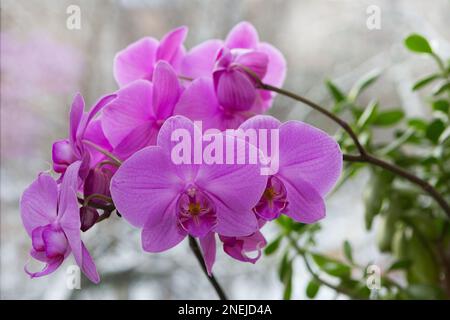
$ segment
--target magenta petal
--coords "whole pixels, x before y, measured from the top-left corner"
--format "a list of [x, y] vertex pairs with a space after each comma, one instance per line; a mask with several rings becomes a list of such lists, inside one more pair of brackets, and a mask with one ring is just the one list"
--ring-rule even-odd
[[56, 229], [50, 226], [44, 229], [42, 233], [42, 238], [45, 245], [45, 250], [47, 258], [55, 258], [59, 256], [64, 256], [68, 248], [68, 244], [67, 239], [64, 233], [61, 229]]
[[149, 216], [142, 230], [142, 246], [145, 251], [150, 252], [161, 252], [169, 249], [175, 246], [185, 238], [187, 234], [180, 226], [178, 223], [175, 211], [176, 201], [172, 201], [169, 205], [160, 208], [161, 212], [153, 212]]
[[34, 228], [31, 235], [32, 241], [32, 246], [34, 250], [39, 251], [44, 251], [45, 249], [45, 245], [44, 241], [42, 237], [43, 231], [44, 231], [46, 227], [44, 226], [40, 227], [36, 227], [35, 230]]
[[334, 185], [341, 174], [343, 157], [338, 144], [331, 136], [321, 130], [307, 124], [297, 121], [288, 121], [280, 127], [280, 174], [285, 177], [298, 177], [307, 182], [317, 190], [321, 195], [325, 195]]
[[52, 146], [52, 154], [53, 168], [55, 172], [60, 173], [64, 173], [68, 165], [77, 160], [77, 159], [73, 151], [74, 151], [68, 139], [60, 140], [54, 142]]
[[97, 210], [93, 208], [89, 207], [83, 207], [81, 208], [80, 209], [80, 219], [81, 223], [80, 230], [84, 232], [90, 229], [97, 221], [99, 217], [99, 214]]
[[325, 217], [325, 204], [321, 195], [309, 184], [298, 177], [290, 177], [289, 180], [284, 177], [279, 176], [287, 190], [287, 199], [288, 203], [286, 215], [298, 222], [307, 223], [314, 223]]
[[240, 143], [235, 145], [233, 164], [209, 165], [202, 165], [199, 169], [195, 182], [197, 186], [208, 192], [208, 194], [215, 198], [216, 210], [218, 223], [217, 228], [217, 233], [227, 236], [243, 236], [248, 235], [256, 231], [257, 227], [257, 220], [252, 209], [258, 202], [266, 186], [267, 180], [267, 176], [261, 175], [260, 166], [256, 164], [249, 164], [249, 158], [245, 162], [248, 164], [237, 164], [237, 154], [253, 154], [258, 155], [257, 151], [255, 147], [241, 141]]
[[25, 265], [24, 269], [27, 274], [32, 278], [44, 276], [49, 274], [53, 272], [61, 265], [64, 260], [63, 256], [48, 261], [45, 266], [44, 269], [38, 272], [30, 272], [27, 267], [27, 265]]
[[55, 220], [57, 216], [58, 191], [56, 182], [49, 174], [40, 174], [36, 180], [24, 191], [20, 203], [20, 209], [22, 221], [27, 232], [31, 236], [34, 229], [51, 223]]
[[163, 37], [160, 42], [159, 46], [157, 50], [157, 60], [164, 60], [172, 64], [177, 64], [181, 57], [180, 52], [182, 49], [182, 45], [186, 37], [188, 31], [187, 27], [182, 26], [175, 29], [170, 32]]
[[225, 108], [231, 110], [237, 110], [242, 111], [250, 109], [255, 101], [256, 97], [256, 89], [253, 83], [249, 78], [249, 76], [240, 71], [234, 69], [229, 71], [217, 71], [221, 74], [214, 73], [214, 77], [218, 77], [217, 84], [217, 97], [220, 104]]
[[244, 21], [236, 25], [229, 33], [225, 41], [225, 45], [230, 49], [234, 48], [238, 48], [255, 49], [259, 41], [258, 33], [257, 32], [253, 25], [248, 22]]
[[214, 90], [213, 81], [209, 78], [204, 77], [194, 80], [191, 84], [182, 94], [179, 101], [175, 107], [174, 114], [185, 116], [194, 121], [202, 121], [203, 129], [216, 128], [222, 129], [222, 125], [220, 117], [221, 109]]
[[271, 116], [267, 115], [257, 115], [247, 120], [243, 123], [241, 124], [239, 128], [245, 130], [249, 129], [253, 129], [257, 130], [264, 129], [270, 130], [273, 129], [277, 129], [280, 127], [281, 123], [279, 120]]
[[117, 92], [117, 98], [106, 106], [102, 112], [102, 127], [105, 135], [113, 147], [115, 147], [138, 126], [154, 118], [152, 103], [152, 96], [153, 86], [150, 82], [142, 80], [138, 80], [131, 83]]
[[[111, 195], [118, 210], [126, 220], [135, 226], [139, 227], [143, 227], [149, 216], [157, 215], [156, 219], [161, 219], [160, 215], [163, 215], [170, 203], [176, 200], [177, 196], [184, 187], [184, 183], [176, 174], [177, 167], [172, 162], [170, 158], [160, 147], [154, 146], [150, 146], [136, 153], [123, 163], [111, 180]], [[173, 212], [173, 219], [176, 219], [175, 212]]]
[[85, 133], [89, 124], [100, 111], [109, 103], [114, 100], [117, 96], [116, 94], [112, 94], [101, 97], [91, 109], [88, 113], [84, 113], [76, 134], [76, 136], [77, 142], [84, 138]]
[[221, 40], [211, 39], [213, 40], [208, 40], [198, 45], [193, 48], [184, 56], [181, 67], [181, 75], [187, 77], [194, 79], [205, 76], [211, 76], [214, 66], [216, 57], [218, 52], [223, 45], [223, 43]]
[[211, 277], [212, 271], [212, 269], [215, 261], [216, 255], [216, 245], [215, 234], [214, 232], [210, 232], [205, 236], [201, 238], [200, 239], [200, 245], [202, 250], [204, 261], [208, 273]]
[[258, 51], [265, 53], [268, 57], [268, 64], [266, 73], [263, 81], [268, 84], [279, 87], [282, 86], [285, 79], [287, 66], [286, 65], [286, 61], [282, 53], [278, 49], [267, 43], [260, 43], [258, 46]]
[[[225, 237], [221, 236], [220, 238], [223, 242], [223, 247], [225, 252], [232, 257], [237, 260], [244, 262], [249, 262], [254, 264], [260, 257], [262, 252], [262, 248], [266, 245], [266, 241], [264, 237], [260, 231], [258, 231], [253, 234], [249, 236], [243, 237]], [[250, 254], [256, 252], [256, 256], [252, 257], [251, 258]]]
[[241, 65], [249, 69], [258, 76], [259, 79], [263, 79], [267, 71], [269, 59], [266, 53], [255, 51], [251, 51], [242, 54], [237, 57], [235, 61], [236, 64]]
[[156, 60], [156, 53], [158, 45], [158, 41], [153, 38], [147, 37], [137, 41], [115, 55], [114, 64], [114, 76], [117, 82], [121, 87], [137, 79], [144, 79], [151, 80], [153, 69], [153, 65]]
[[77, 132], [83, 115], [85, 103], [83, 97], [78, 93], [74, 98], [71, 108], [70, 112], [69, 139], [70, 143], [75, 150]]
[[[88, 140], [101, 148], [108, 151], [112, 151], [113, 148], [107, 139], [103, 131], [102, 126], [101, 119], [99, 118], [90, 122], [88, 126], [84, 135], [84, 140]], [[85, 148], [89, 151], [90, 158], [90, 162], [89, 167], [94, 167], [101, 161], [105, 159], [105, 155], [93, 147], [85, 144]]]
[[154, 123], [149, 121], [139, 125], [130, 132], [114, 149], [113, 153], [118, 157], [123, 160], [128, 159], [131, 155], [147, 146], [155, 144], [157, 138], [158, 130]]
[[79, 185], [79, 175], [80, 161], [78, 161], [69, 166], [64, 176], [61, 187], [59, 200], [58, 217], [62, 228], [68, 240], [71, 249], [78, 264], [81, 265], [82, 259], [80, 229], [81, 225], [78, 200], [77, 197], [77, 193]]
[[100, 282], [100, 278], [93, 260], [85, 246], [83, 242], [82, 243], [82, 262], [81, 266], [80, 266], [83, 272], [93, 283], [97, 284]]
[[172, 67], [166, 62], [160, 61], [156, 64], [153, 76], [153, 106], [155, 115], [158, 120], [164, 120], [173, 114], [173, 110], [179, 98], [181, 91], [181, 89], [177, 75]]

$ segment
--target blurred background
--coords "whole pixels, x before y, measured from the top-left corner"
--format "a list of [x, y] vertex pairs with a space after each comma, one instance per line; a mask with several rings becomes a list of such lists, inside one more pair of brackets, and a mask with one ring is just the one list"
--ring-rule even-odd
[[[84, 238], [96, 262], [103, 282], [96, 286], [83, 279], [81, 290], [68, 290], [66, 286], [66, 269], [75, 262], [69, 260], [52, 276], [31, 280], [22, 270], [27, 261], [30, 241], [22, 226], [18, 208], [19, 196], [39, 172], [50, 169], [52, 141], [67, 136], [69, 105], [75, 93], [81, 92], [90, 106], [99, 96], [117, 89], [112, 73], [112, 64], [115, 53], [144, 35], [159, 38], [174, 27], [184, 24], [190, 28], [186, 44], [188, 48], [209, 38], [223, 38], [236, 23], [246, 20], [254, 24], [262, 40], [272, 43], [284, 53], [289, 65], [285, 87], [328, 106], [332, 103], [324, 85], [324, 79], [331, 79], [346, 91], [361, 76], [374, 69], [382, 71], [381, 79], [360, 98], [364, 105], [375, 94], [385, 106], [404, 106], [405, 115], [427, 117], [429, 112], [419, 94], [410, 90], [413, 81], [432, 67], [432, 61], [408, 53], [402, 44], [403, 38], [413, 32], [419, 32], [430, 39], [435, 51], [445, 57], [450, 56], [450, 0], [423, 1], [419, 0], [374, 0], [366, 1], [344, 0], [120, 0], [112, 1], [1, 0], [1, 240], [0, 298], [5, 299], [115, 299], [198, 299], [217, 298], [190, 251], [187, 242], [165, 253], [149, 254], [141, 252], [139, 231], [115, 217], [94, 227]], [[355, 258], [362, 263], [371, 261], [382, 268], [391, 262], [390, 257], [379, 253], [374, 243], [374, 233], [365, 231], [361, 192], [369, 176], [363, 173], [344, 186], [327, 199], [327, 216], [318, 235], [318, 251], [340, 258], [342, 241], [347, 240], [353, 245]], [[280, 299], [284, 288], [277, 277], [279, 255], [263, 256], [255, 265], [240, 263], [219, 252], [214, 271], [230, 297], [237, 299]], [[331, 133], [337, 128], [330, 122], [301, 104], [278, 97], [270, 113], [283, 120], [294, 119], [305, 120]], [[293, 299], [305, 299], [305, 287], [310, 279], [305, 267], [297, 261], [292, 295]], [[68, 5], [78, 5], [81, 10], [81, 30], [69, 30], [66, 26]], [[381, 15], [381, 29], [369, 30], [366, 24], [369, 15], [366, 10], [371, 5], [379, 6]], [[337, 297], [335, 292], [323, 287], [317, 298], [328, 299]], [[269, 227], [262, 230], [270, 241], [276, 232]], [[381, 131], [377, 139], [384, 139]]]

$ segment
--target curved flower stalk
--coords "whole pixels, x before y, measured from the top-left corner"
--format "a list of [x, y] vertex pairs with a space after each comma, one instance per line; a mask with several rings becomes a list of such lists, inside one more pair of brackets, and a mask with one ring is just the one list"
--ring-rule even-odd
[[43, 173], [24, 191], [20, 203], [21, 216], [25, 228], [32, 241], [32, 248], [29, 254], [35, 259], [46, 264], [44, 269], [37, 272], [31, 272], [26, 265], [25, 270], [32, 278], [47, 275], [55, 271], [72, 252], [76, 262], [88, 278], [94, 283], [98, 283], [100, 279], [93, 261], [80, 236], [80, 229], [81, 225], [78, 201], [76, 193], [79, 187], [79, 173], [81, 161], [77, 161], [68, 166], [60, 186], [50, 175]]

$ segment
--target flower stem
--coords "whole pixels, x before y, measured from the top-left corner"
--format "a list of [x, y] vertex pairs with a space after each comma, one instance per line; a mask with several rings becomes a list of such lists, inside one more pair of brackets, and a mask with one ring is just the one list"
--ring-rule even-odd
[[344, 155], [344, 160], [351, 162], [359, 162], [368, 163], [380, 167], [406, 179], [420, 187], [432, 197], [439, 205], [450, 219], [450, 206], [439, 192], [430, 184], [426, 181], [407, 171], [402, 168], [378, 158], [368, 153], [368, 152], [360, 142], [356, 134], [347, 122], [331, 112], [315, 103], [301, 96], [286, 90], [263, 83], [259, 81], [258, 85], [260, 89], [275, 92], [301, 102], [318, 111], [332, 120], [344, 129], [349, 135], [353, 141], [360, 155]]
[[189, 243], [190, 247], [197, 259], [202, 269], [202, 270], [215, 290], [221, 300], [228, 300], [222, 288], [213, 275], [208, 275], [206, 267], [204, 263], [203, 256], [197, 242], [193, 237], [189, 236]]

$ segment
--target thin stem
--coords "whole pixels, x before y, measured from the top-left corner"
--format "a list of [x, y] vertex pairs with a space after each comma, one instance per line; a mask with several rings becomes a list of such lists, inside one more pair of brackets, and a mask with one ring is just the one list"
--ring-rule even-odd
[[95, 193], [88, 196], [84, 199], [84, 206], [89, 206], [91, 201], [91, 200], [98, 199], [102, 200], [108, 203], [113, 203], [112, 198], [102, 194], [96, 193]]
[[189, 236], [189, 243], [190, 247], [197, 259], [204, 273], [207, 277], [209, 281], [214, 288], [216, 292], [221, 300], [228, 300], [222, 288], [213, 275], [208, 275], [208, 273], [206, 267], [204, 263], [203, 256], [197, 242], [193, 237]]
[[266, 84], [261, 82], [259, 79], [255, 78], [258, 82], [258, 87], [261, 89], [275, 92], [301, 102], [320, 112], [335, 122], [347, 132], [353, 141], [360, 155], [344, 155], [344, 160], [352, 162], [363, 162], [372, 164], [385, 169], [399, 175], [422, 188], [426, 192], [433, 198], [434, 198], [450, 219], [450, 206], [439, 192], [431, 185], [426, 181], [416, 176], [393, 164], [391, 164], [372, 155], [367, 152], [360, 142], [356, 134], [347, 122], [319, 105], [301, 96], [283, 89]]
[[340, 286], [335, 285], [327, 281], [322, 279], [313, 269], [306, 255], [307, 254], [306, 250], [303, 249], [299, 247], [295, 239], [290, 235], [288, 235], [288, 238], [292, 246], [303, 259], [306, 267], [308, 271], [315, 280], [321, 284], [339, 293], [344, 294], [352, 298], [363, 298], [359, 296], [358, 296], [346, 289]]
[[426, 181], [412, 174], [400, 167], [390, 163], [366, 153], [367, 154], [361, 155], [344, 155], [344, 160], [351, 162], [363, 162], [372, 164], [382, 168], [398, 175], [406, 179], [422, 188], [426, 192], [436, 200], [436, 201], [445, 212], [449, 218], [450, 216], [450, 206], [436, 189]]

